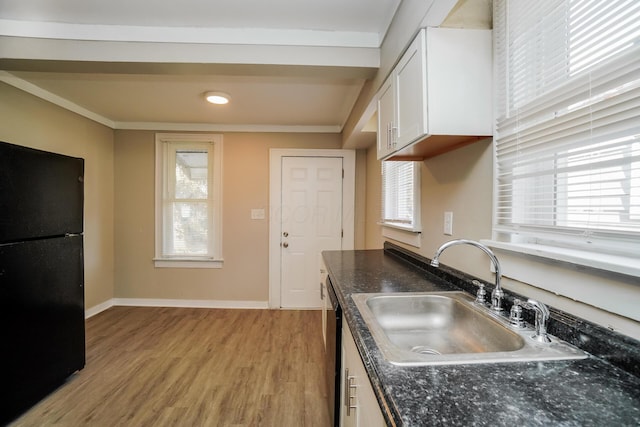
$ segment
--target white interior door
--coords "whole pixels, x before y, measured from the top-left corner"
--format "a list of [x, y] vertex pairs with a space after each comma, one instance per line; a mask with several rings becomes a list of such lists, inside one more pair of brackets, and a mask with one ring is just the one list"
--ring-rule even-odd
[[343, 230], [343, 157], [282, 157], [282, 169], [280, 219], [281, 298], [281, 307], [286, 308], [319, 308], [322, 304], [318, 279], [318, 272], [320, 268], [320, 253], [324, 250], [342, 250]]

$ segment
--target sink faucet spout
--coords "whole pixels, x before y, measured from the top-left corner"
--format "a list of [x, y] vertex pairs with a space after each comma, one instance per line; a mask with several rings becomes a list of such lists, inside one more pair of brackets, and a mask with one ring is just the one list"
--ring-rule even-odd
[[504, 297], [504, 293], [501, 287], [501, 269], [499, 261], [493, 252], [486, 246], [479, 242], [465, 239], [458, 239], [456, 240], [452, 240], [445, 243], [438, 248], [430, 264], [434, 267], [439, 267], [439, 258], [443, 251], [449, 247], [456, 245], [465, 244], [479, 248], [487, 254], [491, 260], [495, 270], [495, 287], [491, 294], [491, 308], [493, 311], [500, 312], [503, 310], [502, 305], [502, 300]]

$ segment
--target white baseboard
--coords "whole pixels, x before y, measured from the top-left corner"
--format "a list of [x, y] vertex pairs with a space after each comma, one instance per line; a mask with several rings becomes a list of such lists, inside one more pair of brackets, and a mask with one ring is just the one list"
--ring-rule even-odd
[[192, 308], [215, 308], [238, 309], [269, 309], [268, 301], [245, 301], [205, 300], [162, 299], [116, 298], [113, 298], [109, 300], [90, 308], [85, 311], [85, 318], [91, 317], [114, 306], [129, 306], [152, 307], [169, 307]]
[[85, 310], [85, 319], [87, 319], [93, 316], [114, 306], [114, 299], [110, 299], [108, 300]]

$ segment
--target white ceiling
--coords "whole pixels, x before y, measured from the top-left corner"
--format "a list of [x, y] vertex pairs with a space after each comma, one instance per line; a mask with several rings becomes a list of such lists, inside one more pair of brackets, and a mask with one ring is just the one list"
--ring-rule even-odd
[[[340, 132], [366, 79], [371, 78], [379, 65], [379, 47], [401, 0], [180, 0], [112, 0], [108, 1], [64, 0], [0, 0], [0, 58], [1, 80], [58, 103], [115, 128], [205, 128], [233, 130], [295, 130]], [[231, 94], [232, 102], [224, 107], [204, 103], [203, 92], [217, 90]]]

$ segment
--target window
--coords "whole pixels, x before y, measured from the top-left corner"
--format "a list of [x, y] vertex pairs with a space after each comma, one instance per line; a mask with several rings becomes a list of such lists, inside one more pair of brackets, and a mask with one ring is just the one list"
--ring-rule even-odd
[[156, 254], [155, 263], [157, 267], [179, 267], [220, 268], [222, 263], [221, 250], [222, 239], [221, 232], [221, 195], [222, 139], [221, 135], [181, 134], [156, 134]]
[[382, 235], [419, 247], [419, 238], [416, 234], [421, 231], [420, 224], [420, 163], [407, 161], [382, 161], [382, 192], [381, 223], [385, 228]]
[[494, 239], [500, 242], [574, 249], [589, 253], [616, 254], [625, 257], [637, 257], [640, 252], [640, 2], [633, 0], [551, 0], [540, 2], [525, 0], [501, 0], [494, 3], [495, 54], [497, 73], [496, 170]]

